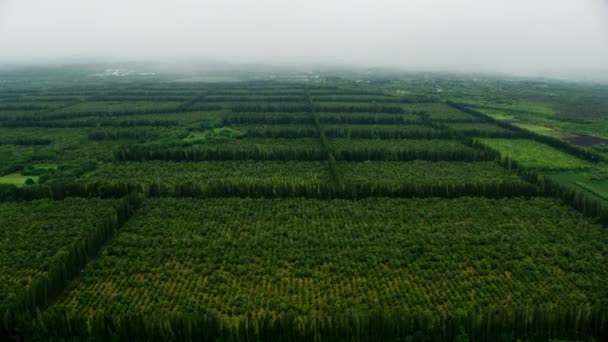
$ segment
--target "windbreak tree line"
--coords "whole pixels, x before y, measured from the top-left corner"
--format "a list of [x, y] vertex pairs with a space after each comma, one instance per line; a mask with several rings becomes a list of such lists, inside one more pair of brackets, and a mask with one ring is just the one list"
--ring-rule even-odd
[[[296, 339], [369, 336], [371, 328], [380, 336], [401, 339], [414, 336], [451, 339], [460, 334], [483, 340], [527, 338], [578, 338], [587, 333], [598, 337], [606, 333], [605, 283], [600, 279], [608, 270], [593, 254], [604, 252], [607, 246], [593, 239], [605, 239], [604, 227], [581, 220], [582, 216], [554, 199], [490, 199], [465, 197], [458, 199], [369, 199], [358, 201], [296, 199], [280, 200], [220, 199], [197, 201], [178, 199], [149, 200], [137, 217], [129, 222], [115, 241], [105, 249], [67, 296], [36, 320], [46, 334], [62, 336], [113, 336], [123, 338], [134, 335], [172, 339], [211, 339], [226, 336], [248, 340], [266, 337], [292, 336]], [[580, 233], [572, 240], [565, 239], [572, 224], [578, 224]], [[561, 275], [553, 272], [555, 266], [565, 271]], [[586, 286], [575, 281], [583, 275]], [[560, 241], [555, 245], [547, 244], [549, 240]]]
[[[0, 224], [3, 234], [11, 240], [4, 239], [0, 259], [3, 267], [0, 288], [4, 295], [0, 303], [3, 320], [0, 335], [9, 334], [16, 326], [24, 324], [41, 308], [43, 308], [65, 289], [67, 282], [80, 273], [84, 266], [130, 217], [142, 201], [138, 196], [128, 196], [119, 201], [71, 199], [59, 202], [46, 199], [32, 202], [18, 203], [5, 202], [0, 204], [3, 220]], [[16, 240], [12, 228], [19, 227], [19, 233]]]
[[[0, 90], [0, 122], [3, 132], [16, 131], [0, 139], [0, 166], [7, 162], [17, 177], [31, 175], [34, 185], [0, 185], [0, 212], [10, 219], [4, 231], [28, 253], [0, 253], [0, 265], [16, 269], [0, 285], [0, 296], [6, 299], [2, 337], [161, 340], [425, 340], [604, 339], [607, 335], [606, 268], [606, 229], [608, 214], [602, 202], [548, 178], [527, 159], [505, 153], [504, 141], [514, 148], [547, 145], [576, 160], [552, 154], [546, 160], [570, 168], [595, 166], [601, 158], [563, 142], [540, 137], [452, 102], [443, 103], [433, 96], [389, 94], [381, 84], [246, 82], [242, 83], [101, 85], [89, 88], [25, 89], [19, 92]], [[36, 247], [52, 254], [44, 260], [56, 266], [37, 269], [17, 266], [42, 264], [30, 256], [45, 257]], [[76, 160], [93, 160], [76, 173], [69, 166]], [[19, 108], [5, 102], [17, 98], [23, 102]]]

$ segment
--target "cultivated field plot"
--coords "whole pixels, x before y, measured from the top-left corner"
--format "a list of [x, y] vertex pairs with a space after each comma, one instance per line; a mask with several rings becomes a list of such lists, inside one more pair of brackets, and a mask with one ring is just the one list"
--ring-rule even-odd
[[336, 159], [349, 160], [400, 160], [404, 161], [411, 160], [486, 160], [493, 159], [493, 155], [484, 151], [477, 150], [471, 147], [467, 146], [456, 140], [443, 140], [431, 139], [427, 140], [417, 139], [354, 139], [336, 138], [330, 140]]
[[116, 155], [118, 160], [130, 160], [134, 161], [151, 160], [196, 161], [219, 160], [324, 160], [325, 156], [319, 140], [314, 138], [291, 139], [279, 138], [275, 139], [267, 138], [248, 138], [246, 139], [238, 139], [220, 140], [206, 144], [200, 144], [190, 147], [161, 148], [153, 146], [143, 146], [119, 151]]
[[411, 197], [426, 196], [439, 196], [446, 197], [468, 195], [481, 195], [489, 197], [498, 197], [534, 194], [534, 188], [520, 178], [514, 173], [507, 170], [494, 162], [447, 162], [441, 161], [435, 162], [429, 161], [418, 160], [409, 162], [387, 161], [338, 162], [346, 187], [359, 195], [394, 196]]
[[[248, 319], [253, 325], [290, 319], [301, 322], [290, 328], [304, 331], [315, 327], [311, 322], [339, 327], [349, 315], [365, 321], [367, 313], [387, 310], [410, 316], [422, 315], [437, 324], [481, 308], [511, 311], [527, 308], [532, 316], [541, 315], [543, 305], [550, 307], [557, 320], [569, 306], [584, 308], [606, 301], [608, 270], [608, 232], [553, 199], [504, 199], [462, 198], [453, 200], [431, 199], [422, 200], [380, 199], [353, 201], [219, 199], [202, 201], [167, 199], [149, 200], [138, 214], [86, 269], [83, 275], [48, 313], [50, 320], [74, 317], [75, 321], [85, 320], [91, 329], [106, 323], [102, 317], [128, 324], [132, 316], [155, 317], [171, 316], [175, 323], [192, 316], [220, 318], [218, 323], [237, 330], [238, 323]], [[88, 325], [72, 324], [75, 333]]]
[[[193, 82], [143, 82], [126, 78], [120, 81], [68, 82], [52, 86], [29, 81], [12, 88], [0, 81], [0, 314], [0, 340], [62, 340], [269, 340], [493, 341], [502, 340], [605, 340], [608, 333], [608, 180], [599, 147], [584, 148], [496, 120], [480, 109], [488, 90], [460, 86], [458, 82], [421, 79], [415, 84], [404, 81], [361, 81], [311, 79], [306, 82], [261, 81], [201, 83]], [[496, 107], [517, 117], [549, 107], [503, 103]], [[478, 90], [465, 105], [445, 97]]]
[[511, 158], [519, 163], [523, 166], [529, 168], [545, 170], [559, 170], [588, 169], [593, 167], [593, 164], [556, 149], [549, 146], [535, 141], [523, 139], [479, 139], [480, 142], [496, 150], [505, 157]]
[[328, 167], [326, 162], [286, 161], [246, 161], [182, 162], [160, 161], [136, 162], [125, 162], [102, 165], [79, 181], [88, 184], [100, 183], [101, 188], [117, 188], [136, 189], [152, 195], [170, 195], [215, 196], [223, 197], [228, 195], [241, 196], [267, 196], [274, 197], [283, 195], [318, 196], [321, 192], [321, 188], [330, 186], [330, 179]]
[[115, 201], [107, 200], [67, 199], [63, 201], [42, 200], [24, 203], [0, 202], [0, 278], [0, 311], [5, 315], [5, 319], [10, 319], [9, 310], [19, 311], [26, 309], [28, 305], [36, 300], [46, 302], [49, 296], [62, 287], [62, 283], [69, 275], [69, 270], [83, 266], [78, 260], [84, 257], [90, 252], [89, 248], [100, 243], [103, 238], [110, 233], [117, 221], [115, 206]]

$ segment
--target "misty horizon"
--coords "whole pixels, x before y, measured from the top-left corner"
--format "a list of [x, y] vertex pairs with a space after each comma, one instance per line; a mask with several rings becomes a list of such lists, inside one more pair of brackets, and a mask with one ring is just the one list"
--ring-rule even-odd
[[309, 65], [362, 68], [381, 68], [418, 71], [500, 73], [524, 76], [546, 76], [608, 79], [608, 2], [597, 0], [555, 2], [542, 0], [532, 2], [519, 0], [506, 2], [465, 0], [451, 1], [438, 0], [401, 2], [392, 0], [374, 1], [292, 1], [263, 0], [252, 3], [237, 0], [200, 2], [182, 0], [169, 2], [132, 0], [125, 4], [115, 0], [88, 2], [65, 0], [49, 2], [35, 0], [23, 1], [5, 0], [0, 2], [0, 64], [36, 64], [86, 62], [94, 63], [130, 61], [137, 62], [192, 63], [213, 62], [288, 66]]

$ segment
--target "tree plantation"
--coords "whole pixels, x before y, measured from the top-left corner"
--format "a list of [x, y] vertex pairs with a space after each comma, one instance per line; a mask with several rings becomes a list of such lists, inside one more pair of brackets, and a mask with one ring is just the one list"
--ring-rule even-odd
[[[608, 336], [608, 183], [605, 154], [597, 147], [575, 145], [560, 137], [540, 134], [489, 114], [518, 109], [503, 102], [490, 106], [492, 90], [483, 82], [434, 80], [448, 90], [439, 92], [423, 77], [413, 80], [324, 77], [295, 81], [275, 79], [208, 83], [126, 77], [120, 80], [89, 78], [75, 85], [69, 81], [42, 83], [16, 80], [0, 85], [0, 340], [108, 340], [209, 341], [332, 340], [427, 341], [606, 340]], [[524, 82], [513, 94], [533, 93]], [[527, 104], [529, 112], [545, 108]]]

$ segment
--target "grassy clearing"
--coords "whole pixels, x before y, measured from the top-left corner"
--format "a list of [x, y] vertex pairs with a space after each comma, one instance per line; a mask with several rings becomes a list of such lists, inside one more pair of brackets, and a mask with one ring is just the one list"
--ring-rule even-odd
[[510, 121], [515, 119], [516, 117], [513, 115], [500, 110], [490, 109], [486, 109], [476, 108], [474, 109], [480, 112], [497, 120], [504, 121]]
[[524, 123], [512, 123], [516, 126], [541, 135], [549, 136], [557, 138], [565, 138], [572, 135], [565, 132], [560, 131], [550, 127], [540, 125]]
[[608, 201], [608, 178], [604, 173], [596, 172], [558, 172], [554, 173], [547, 173], [547, 176], [564, 184], [575, 186], [597, 198]]
[[547, 170], [570, 170], [593, 169], [595, 165], [586, 161], [582, 160], [544, 144], [532, 140], [522, 139], [501, 139], [479, 138], [478, 141], [498, 151], [503, 157], [507, 157], [518, 162], [524, 167], [529, 168]]
[[21, 186], [26, 184], [27, 180], [30, 179], [37, 184], [39, 176], [24, 176], [19, 173], [14, 173], [12, 174], [7, 175], [3, 176], [0, 176], [0, 184], [5, 184]]
[[501, 110], [507, 112], [523, 113], [525, 112], [538, 114], [546, 116], [552, 116], [557, 114], [556, 110], [551, 106], [543, 102], [514, 100], [506, 100], [502, 99], [497, 101], [473, 100], [467, 99], [465, 100], [459, 100], [459, 102], [465, 103], [476, 108]]

